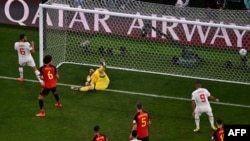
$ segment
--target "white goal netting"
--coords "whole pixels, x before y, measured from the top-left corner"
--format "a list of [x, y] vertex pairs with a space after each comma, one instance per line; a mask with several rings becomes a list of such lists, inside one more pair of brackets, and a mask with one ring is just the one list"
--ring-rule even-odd
[[213, 80], [240, 83], [250, 84], [248, 54], [244, 55], [239, 55], [239, 50], [243, 48], [249, 51], [250, 47], [250, 31], [249, 24], [250, 18], [247, 11], [225, 10], [211, 10], [195, 8], [179, 8], [165, 5], [155, 4], [132, 0], [85, 0], [84, 3], [76, 3], [72, 1], [49, 0], [46, 4], [40, 5], [41, 10], [40, 29], [40, 51], [41, 57], [47, 54], [53, 55], [55, 65], [60, 65], [64, 63], [70, 63], [88, 65], [97, 65], [96, 60], [101, 57], [105, 58], [111, 68], [137, 71], [176, 76]]

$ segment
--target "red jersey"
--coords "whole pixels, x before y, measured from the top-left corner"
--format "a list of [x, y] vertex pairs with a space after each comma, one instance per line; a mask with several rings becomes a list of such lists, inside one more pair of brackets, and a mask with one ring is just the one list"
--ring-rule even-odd
[[56, 67], [52, 65], [47, 64], [45, 65], [41, 67], [40, 66], [39, 72], [40, 70], [40, 76], [42, 76], [45, 84], [45, 88], [52, 88], [56, 87], [57, 79], [57, 69]]
[[97, 133], [93, 138], [93, 140], [91, 141], [106, 141], [106, 136], [100, 133]]
[[214, 133], [213, 132], [212, 141], [224, 141], [224, 129], [223, 128], [218, 128]]
[[134, 117], [133, 124], [136, 124], [137, 126], [137, 137], [140, 138], [148, 137], [149, 133], [148, 135], [148, 127], [150, 120], [149, 114], [147, 112], [143, 111], [142, 112], [138, 112]]

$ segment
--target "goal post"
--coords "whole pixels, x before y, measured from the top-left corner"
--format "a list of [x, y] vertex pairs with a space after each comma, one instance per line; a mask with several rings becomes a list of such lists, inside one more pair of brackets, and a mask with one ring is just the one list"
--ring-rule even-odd
[[[243, 48], [250, 52], [250, 26], [244, 22], [237, 21], [236, 23], [228, 20], [224, 21], [215, 21], [207, 19], [195, 19], [187, 17], [183, 17], [164, 15], [149, 14], [138, 11], [131, 12], [125, 8], [120, 3], [117, 7], [107, 7], [100, 4], [88, 6], [86, 2], [83, 6], [73, 7], [69, 4], [65, 3], [55, 3], [55, 1], [49, 1], [48, 3], [39, 5], [40, 11], [39, 29], [40, 47], [40, 65], [42, 65], [42, 60], [44, 55], [49, 54], [53, 56], [53, 63], [58, 67], [64, 63], [77, 64], [91, 66], [97, 66], [96, 61], [98, 58], [103, 57], [108, 61], [109, 68], [134, 71], [182, 77], [246, 84], [250, 84], [250, 69], [248, 65], [248, 54], [244, 55], [239, 55], [239, 50]], [[176, 11], [181, 10], [174, 7], [166, 7], [171, 11]], [[151, 4], [141, 2], [137, 5], [149, 5]], [[199, 9], [190, 9], [193, 11], [199, 12]], [[219, 16], [221, 13], [219, 12], [215, 15]]]

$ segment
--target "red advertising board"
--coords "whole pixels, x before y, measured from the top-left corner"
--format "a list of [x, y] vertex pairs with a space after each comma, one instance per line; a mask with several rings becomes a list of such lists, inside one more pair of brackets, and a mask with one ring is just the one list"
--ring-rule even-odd
[[[57, 11], [52, 13], [48, 12], [47, 19], [47, 23], [48, 27], [57, 28], [63, 30], [68, 30], [80, 32], [87, 32], [92, 33], [99, 32], [107, 34], [111, 33], [115, 35], [124, 36], [135, 38], [142, 38], [140, 34], [142, 26], [146, 23], [150, 24], [158, 29], [163, 33], [177, 41], [187, 44], [198, 45], [202, 45], [212, 47], [217, 47], [221, 48], [234, 49], [245, 48], [249, 50], [250, 46], [250, 30], [244, 30], [232, 29], [217, 27], [207, 27], [196, 25], [191, 25], [176, 23], [171, 23], [155, 21], [148, 21], [140, 19], [134, 18], [124, 18], [107, 15], [92, 14], [88, 14], [83, 12], [71, 12], [65, 17], [65, 11], [61, 10], [55, 10]], [[38, 27], [39, 15], [38, 10], [39, 4], [41, 0], [0, 0], [0, 23], [19, 25], [23, 26], [27, 26]], [[157, 40], [169, 42], [170, 41], [163, 36], [159, 36], [154, 30], [150, 30], [149, 34], [146, 38], [154, 40]], [[96, 10], [109, 11], [106, 9], [96, 8]], [[175, 18], [175, 17], [166, 15], [165, 18]], [[138, 12], [133, 14], [141, 15]], [[153, 12], [151, 16], [156, 16]], [[223, 24], [222, 20], [219, 24]], [[229, 24], [234, 25], [234, 22]], [[182, 20], [186, 20], [183, 17]], [[247, 27], [250, 25], [244, 25]], [[199, 21], [198, 19], [195, 21]], [[213, 22], [212, 20], [209, 22]], [[66, 6], [70, 5], [63, 5]]]

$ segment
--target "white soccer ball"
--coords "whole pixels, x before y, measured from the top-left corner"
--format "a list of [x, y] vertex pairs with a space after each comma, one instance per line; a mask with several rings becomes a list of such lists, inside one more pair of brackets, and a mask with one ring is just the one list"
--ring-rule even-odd
[[242, 56], [245, 56], [247, 54], [247, 50], [243, 48], [239, 50], [239, 54]]

